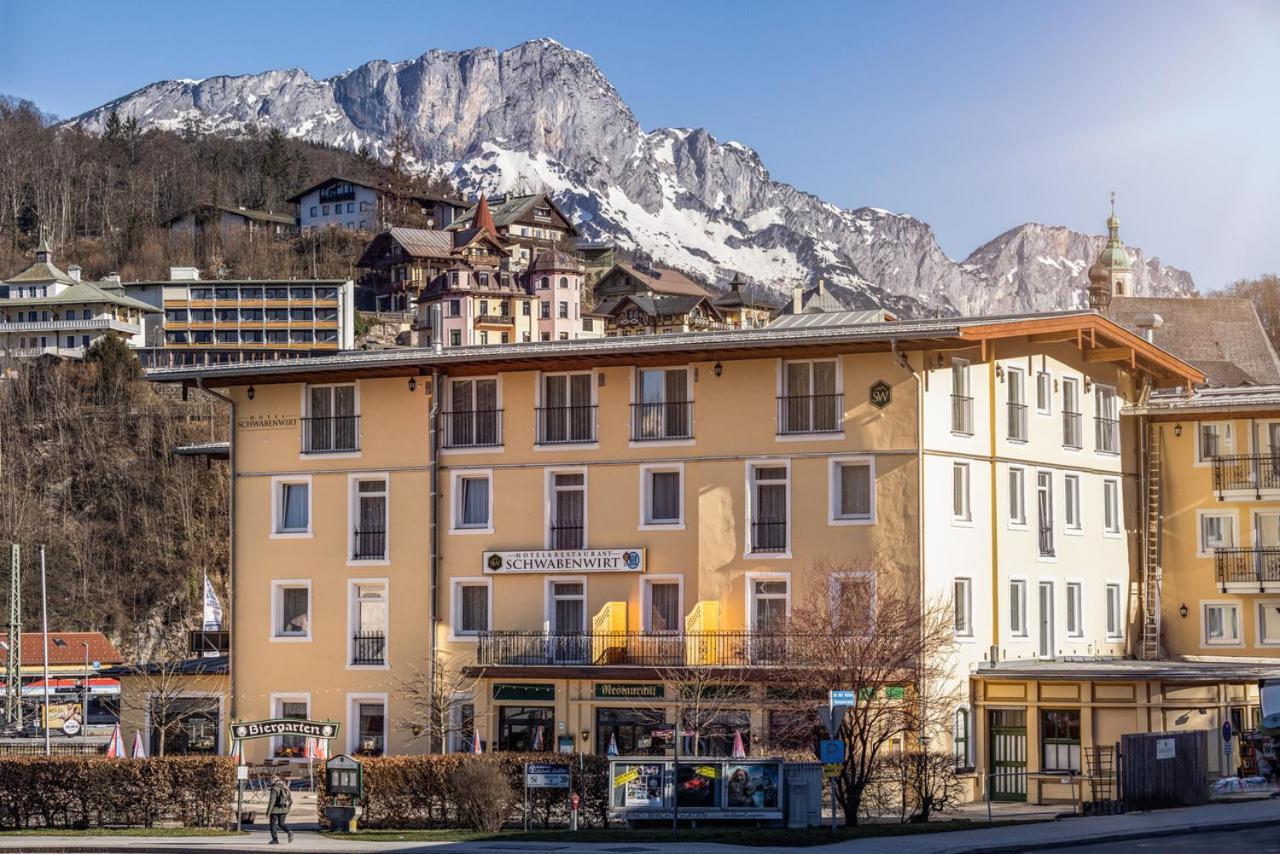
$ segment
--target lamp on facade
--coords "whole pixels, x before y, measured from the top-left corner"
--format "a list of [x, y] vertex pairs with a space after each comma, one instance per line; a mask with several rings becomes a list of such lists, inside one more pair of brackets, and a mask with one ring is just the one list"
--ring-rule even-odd
[[255, 396], [255, 389], [252, 385], [247, 388], [246, 395], [249, 400], [253, 400]]
[[1174, 433], [1175, 437], [1180, 438], [1182, 434], [1182, 425], [1179, 423], [1174, 426]]
[[408, 390], [411, 392], [415, 392], [417, 387], [417, 382], [415, 377], [410, 377], [408, 381]]
[[589, 741], [590, 737], [590, 731], [585, 729], [580, 732], [580, 736], [583, 741]]
[[723, 369], [722, 365], [718, 360], [713, 367], [713, 372], [716, 377], [721, 377]]
[[1182, 618], [1186, 618], [1188, 614], [1188, 608], [1184, 602], [1179, 609], [1179, 613]]
[[1004, 379], [1004, 370], [1002, 365], [997, 364], [995, 368], [995, 374], [997, 378], [1002, 383]]

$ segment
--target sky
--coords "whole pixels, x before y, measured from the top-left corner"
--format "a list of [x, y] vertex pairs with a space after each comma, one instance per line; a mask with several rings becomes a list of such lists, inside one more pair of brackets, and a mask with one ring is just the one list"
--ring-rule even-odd
[[1020, 222], [1035, 221], [1101, 234], [1111, 191], [1116, 191], [1124, 241], [1191, 273], [1202, 291], [1280, 269], [1280, 2], [1239, 0], [1096, 2], [716, 2], [505, 2], [462, 3], [317, 0], [301, 3], [224, 0], [213, 3], [0, 0], [0, 93], [31, 99], [46, 111], [66, 118], [157, 80], [245, 73], [295, 66], [324, 78], [374, 59], [406, 60], [434, 48], [507, 47], [544, 35], [591, 55], [645, 127], [704, 127], [720, 141], [736, 140], [756, 149], [773, 176], [843, 207], [876, 206], [913, 215], [931, 224], [944, 251], [958, 259]]

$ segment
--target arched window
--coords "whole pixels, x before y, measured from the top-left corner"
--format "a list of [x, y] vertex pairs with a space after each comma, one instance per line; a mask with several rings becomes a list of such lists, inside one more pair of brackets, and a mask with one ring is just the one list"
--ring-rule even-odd
[[968, 708], [958, 707], [955, 713], [955, 721], [953, 737], [956, 764], [957, 768], [972, 768], [972, 760], [970, 752], [969, 724], [970, 718]]
[[559, 287], [564, 288], [569, 288], [568, 278], [562, 275], [559, 282]]
[[539, 284], [539, 289], [547, 289], [550, 285], [549, 278], [544, 276], [540, 279]]

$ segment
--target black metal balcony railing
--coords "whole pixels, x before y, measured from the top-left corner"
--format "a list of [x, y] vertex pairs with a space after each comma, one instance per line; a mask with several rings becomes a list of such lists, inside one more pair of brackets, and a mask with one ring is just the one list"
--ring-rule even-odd
[[305, 417], [301, 419], [302, 425], [302, 445], [303, 453], [314, 454], [359, 451], [359, 415], [343, 416]]
[[671, 402], [645, 403], [632, 403], [632, 441], [648, 441], [678, 439], [687, 439], [692, 437], [692, 403], [688, 401], [675, 401]]
[[786, 395], [777, 398], [778, 412], [778, 431], [779, 435], [837, 432], [841, 431], [843, 413], [842, 394], [822, 394], [818, 395]]
[[550, 529], [550, 548], [560, 550], [576, 550], [585, 548], [584, 535], [584, 528], [580, 525], [563, 525], [553, 524]]
[[575, 406], [541, 407], [537, 409], [537, 443], [541, 445], [583, 443], [596, 441], [597, 405], [576, 405]]
[[1247, 490], [1259, 493], [1263, 490], [1280, 490], [1280, 455], [1270, 454], [1255, 454], [1253, 455], [1238, 455], [1214, 456], [1212, 461], [1214, 490], [1220, 493], [1229, 490]]
[[443, 448], [472, 448], [500, 446], [503, 442], [502, 425], [502, 410], [465, 410], [440, 413], [443, 432]]
[[495, 666], [531, 666], [564, 665], [653, 667], [716, 666], [730, 667], [782, 665], [786, 662], [789, 640], [786, 635], [748, 630], [729, 630], [688, 633], [608, 632], [591, 634], [520, 631], [489, 632], [478, 635], [477, 664]]
[[206, 654], [225, 654], [229, 651], [230, 639], [230, 631], [220, 630], [195, 630], [189, 632], [189, 651], [193, 654], [199, 656]]
[[1028, 441], [1027, 405], [1010, 401], [1007, 405], [1008, 409], [1008, 439], [1015, 441]]
[[951, 429], [954, 434], [973, 435], [974, 430], [973, 423], [973, 397], [952, 394], [951, 399], [952, 404], [951, 411]]
[[1082, 432], [1082, 416], [1080, 412], [1063, 411], [1063, 444], [1065, 448], [1077, 450], [1081, 449], [1083, 445]]
[[756, 553], [783, 552], [787, 551], [787, 523], [783, 521], [752, 521], [751, 526], [751, 551]]
[[1267, 583], [1280, 584], [1280, 547], [1272, 546], [1215, 548], [1214, 553], [1217, 582], [1220, 586], [1228, 584], [1258, 584], [1260, 588]]
[[1119, 453], [1120, 449], [1119, 430], [1119, 423], [1118, 419], [1095, 417], [1096, 429], [1096, 450], [1105, 453]]
[[380, 632], [365, 632], [354, 634], [352, 640], [352, 665], [381, 665], [386, 663], [386, 639], [384, 634]]
[[381, 560], [386, 558], [386, 532], [382, 530], [364, 529], [366, 530], [356, 529], [353, 533], [352, 560]]
[[491, 312], [478, 314], [475, 318], [475, 325], [512, 325], [514, 322], [514, 317], [509, 313], [496, 313]]

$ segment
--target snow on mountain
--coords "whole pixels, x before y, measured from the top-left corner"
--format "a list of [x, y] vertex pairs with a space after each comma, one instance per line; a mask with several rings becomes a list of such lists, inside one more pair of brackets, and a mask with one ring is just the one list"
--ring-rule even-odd
[[[427, 167], [447, 171], [465, 192], [503, 192], [529, 187], [548, 190], [588, 238], [606, 238], [713, 283], [737, 274], [783, 293], [821, 276], [853, 305], [889, 305], [905, 316], [938, 313], [976, 314], [1071, 307], [1083, 301], [1084, 271], [1102, 239], [1029, 223], [1005, 233], [959, 263], [945, 256], [926, 222], [872, 207], [845, 210], [772, 178], [754, 150], [739, 142], [720, 143], [704, 129], [668, 128], [646, 131], [590, 57], [545, 38], [504, 50], [431, 51], [403, 63], [376, 60], [332, 78], [318, 81], [301, 69], [155, 83], [70, 120], [90, 131], [101, 132], [112, 110], [149, 128], [180, 129], [192, 121], [215, 133], [236, 134], [251, 126], [279, 128], [292, 137], [353, 149], [366, 145], [381, 154], [397, 128], [405, 128]], [[1138, 263], [1138, 293], [1177, 294], [1193, 290], [1189, 275], [1151, 260]]]

